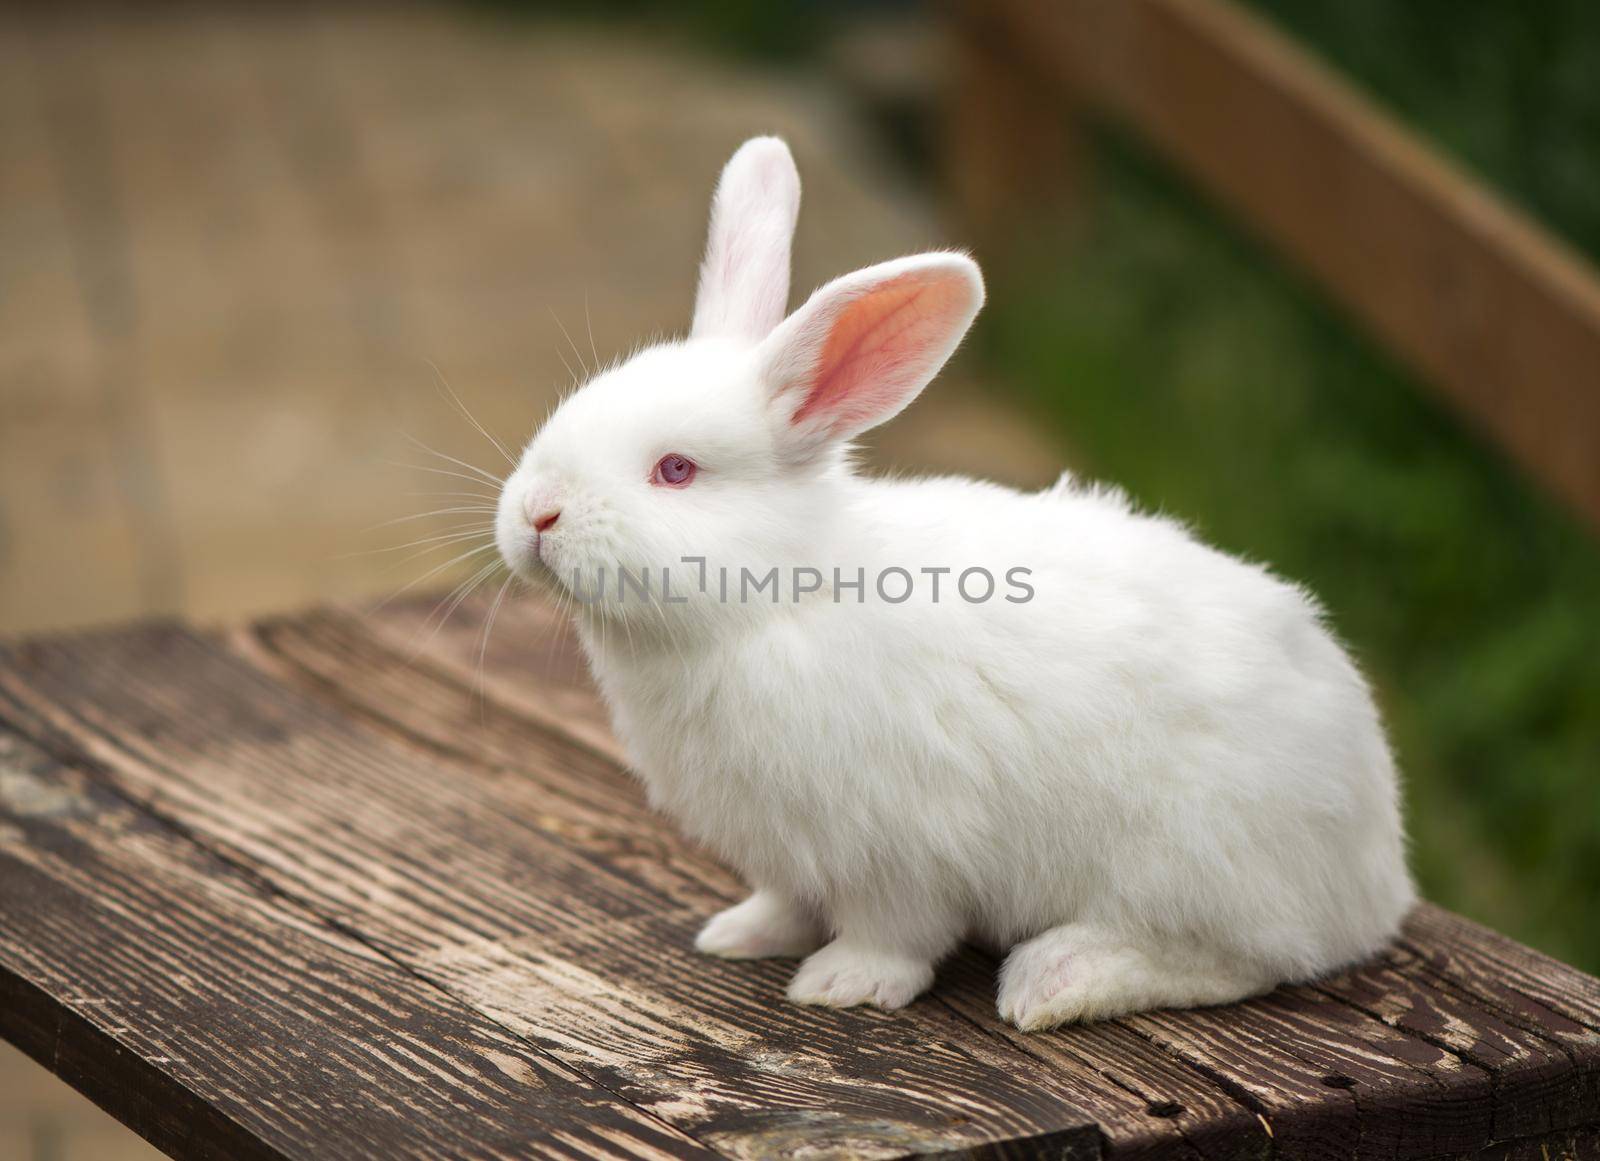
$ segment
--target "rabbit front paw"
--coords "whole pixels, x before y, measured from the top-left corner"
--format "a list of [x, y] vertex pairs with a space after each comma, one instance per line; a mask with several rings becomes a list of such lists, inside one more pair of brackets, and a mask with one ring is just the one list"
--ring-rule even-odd
[[754, 893], [744, 901], [713, 916], [702, 928], [695, 940], [695, 949], [701, 953], [731, 959], [785, 958], [805, 956], [822, 944], [821, 928], [813, 916], [775, 893], [763, 890]]
[[806, 959], [796, 973], [788, 988], [787, 997], [797, 1004], [842, 1008], [865, 1005], [891, 1010], [904, 1007], [930, 986], [934, 975], [932, 965], [926, 961], [891, 952], [845, 945], [836, 940]]

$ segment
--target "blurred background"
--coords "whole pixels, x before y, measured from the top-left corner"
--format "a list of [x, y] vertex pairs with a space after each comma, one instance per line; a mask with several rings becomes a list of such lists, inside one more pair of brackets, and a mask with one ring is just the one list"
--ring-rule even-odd
[[[16, 635], [167, 613], [209, 620], [455, 582], [450, 541], [398, 546], [474, 522], [468, 497], [453, 457], [497, 473], [496, 454], [446, 399], [441, 380], [508, 446], [522, 441], [573, 377], [687, 321], [708, 196], [721, 162], [748, 135], [777, 131], [794, 147], [806, 189], [795, 261], [797, 297], [832, 275], [921, 247], [968, 245], [991, 272], [991, 303], [955, 365], [872, 449], [878, 467], [973, 472], [1023, 486], [1046, 484], [1064, 467], [1124, 484], [1141, 501], [1315, 589], [1378, 688], [1404, 768], [1416, 871], [1427, 896], [1592, 972], [1600, 971], [1600, 489], [1582, 448], [1600, 446], [1600, 362], [1558, 361], [1600, 328], [1600, 7], [1573, 0], [1514, 6], [1492, 1], [1139, 0], [1167, 17], [1061, 24], [1110, 6], [1028, 4], [949, 6], [788, 0], [751, 5], [590, 4], [7, 10], [0, 18], [0, 633]], [[1339, 133], [1433, 195], [1440, 241], [1420, 301], [1385, 301], [1405, 266], [1363, 284], [1374, 229], [1391, 229], [1399, 252], [1428, 230], [1380, 220], [1346, 169], [1278, 171], [1274, 143], [1321, 142], [1300, 100], [1332, 109]], [[0, 1158], [132, 1158], [150, 1152], [27, 1061], [0, 1054]], [[1193, 102], [1228, 51], [1292, 95], [1276, 122], [1273, 101]], [[1466, 355], [1429, 353], [1436, 298], [1465, 339]], [[1530, 271], [1538, 293], [1495, 298], [1503, 271]], [[1495, 260], [1451, 266], [1459, 235]], [[1551, 310], [1574, 344], [1534, 342]]]

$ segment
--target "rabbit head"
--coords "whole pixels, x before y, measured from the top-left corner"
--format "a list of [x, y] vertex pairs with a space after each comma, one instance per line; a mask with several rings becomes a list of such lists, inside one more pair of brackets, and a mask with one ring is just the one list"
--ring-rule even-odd
[[[496, 521], [497, 546], [512, 569], [526, 578], [552, 578], [596, 615], [644, 619], [701, 614], [722, 601], [705, 580], [707, 568], [760, 569], [809, 561], [842, 513], [834, 488], [849, 470], [845, 451], [851, 438], [897, 414], [926, 386], [962, 339], [984, 298], [976, 263], [958, 253], [928, 253], [887, 262], [835, 279], [785, 319], [791, 241], [799, 205], [800, 183], [788, 148], [776, 138], [756, 138], [742, 146], [726, 165], [716, 190], [689, 338], [650, 347], [594, 377], [565, 400], [534, 436], [502, 491]], [[647, 599], [638, 584], [618, 592], [619, 571], [649, 577]]]

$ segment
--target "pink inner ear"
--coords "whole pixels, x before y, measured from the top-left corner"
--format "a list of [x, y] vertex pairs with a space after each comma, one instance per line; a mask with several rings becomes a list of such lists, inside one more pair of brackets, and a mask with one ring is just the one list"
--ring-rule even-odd
[[791, 417], [792, 424], [818, 419], [834, 430], [856, 429], [894, 413], [924, 384], [944, 355], [954, 326], [968, 304], [969, 292], [963, 280], [942, 272], [916, 271], [888, 280], [851, 300], [834, 319], [802, 404]]

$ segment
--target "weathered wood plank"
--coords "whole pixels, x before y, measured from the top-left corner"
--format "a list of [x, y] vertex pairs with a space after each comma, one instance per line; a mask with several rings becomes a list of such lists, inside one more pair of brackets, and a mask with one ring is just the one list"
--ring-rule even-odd
[[[653, 835], [662, 831], [661, 819], [645, 803], [636, 780], [623, 769], [620, 748], [603, 724], [604, 712], [577, 656], [558, 649], [550, 665], [538, 656], [521, 660], [539, 675], [525, 687], [486, 676], [494, 692], [455, 664], [448, 653], [422, 655], [400, 644], [403, 638], [380, 623], [341, 612], [321, 611], [298, 617], [269, 619], [226, 632], [223, 639], [237, 652], [390, 729], [404, 730], [418, 741], [471, 761], [518, 768], [563, 798], [572, 796], [613, 820]], [[732, 890], [736, 882], [709, 859], [687, 853]], [[566, 696], [558, 703], [568, 715], [539, 704], [537, 693], [547, 688]], [[528, 627], [542, 633], [543, 608], [533, 607]], [[453, 642], [466, 643], [456, 627], [443, 630]], [[589, 752], [573, 765], [573, 745]]]
[[[517, 769], [559, 798], [607, 802], [624, 825], [658, 832], [665, 824], [644, 805], [634, 781], [613, 764], [552, 761], [550, 729], [481, 698], [466, 676], [428, 656], [409, 660], [388, 641], [374, 636], [371, 623], [340, 614], [322, 613], [298, 618], [274, 620], [228, 634], [237, 649], [349, 705], [446, 753], [467, 754], [482, 762]], [[994, 960], [970, 951], [944, 966], [934, 1000], [1010, 1042], [1020, 1052], [1044, 1062], [1080, 1106], [1093, 1113], [1114, 1154], [1128, 1157], [1158, 1155], [1165, 1150], [1188, 1156], [1239, 1157], [1265, 1152], [1269, 1140], [1259, 1120], [1203, 1076], [1115, 1025], [1073, 1030], [1060, 1037], [1028, 1037], [997, 1023], [994, 1010]], [[706, 859], [706, 874], [738, 890], [723, 869]], [[563, 665], [553, 667], [564, 687], [572, 678]]]
[[1304, 988], [1282, 988], [1268, 996], [1231, 1008], [1139, 1014], [1123, 1021], [1135, 1032], [1195, 1065], [1263, 1115], [1272, 1126], [1276, 1147], [1292, 1156], [1313, 1158], [1373, 1157], [1404, 1158], [1473, 1151], [1490, 1140], [1487, 1074], [1448, 1051], [1391, 1029], [1352, 1008]]
[[[731, 897], [664, 831], [653, 840], [515, 772], [452, 758], [278, 682], [193, 634], [171, 626], [46, 643], [8, 652], [0, 663], [0, 686], [104, 766], [117, 787], [392, 958], [651, 1113], [726, 1153], [760, 1157], [806, 1146], [877, 1156], [1018, 1145], [1088, 1156], [1099, 1150], [1099, 1130], [1052, 1071], [941, 1006], [924, 1006], [900, 1015], [805, 1011], [780, 1002], [783, 965], [731, 965], [692, 956], [688, 940], [705, 913]], [[565, 761], [600, 760], [574, 744]]]
[[1600, 1129], [1593, 1126], [1497, 1143], [1473, 1156], [1473, 1161], [1600, 1161]]
[[438, 602], [424, 597], [393, 602], [375, 615], [362, 617], [364, 630], [408, 658], [425, 657], [431, 664], [446, 668], [482, 695], [522, 717], [565, 734], [625, 765], [627, 756], [611, 731], [608, 715], [597, 694], [572, 626], [542, 597], [530, 596], [506, 600], [486, 640], [481, 632], [488, 613], [482, 601], [474, 597], [441, 624], [434, 615]]
[[[549, 610], [534, 602], [509, 609], [482, 659], [486, 701], [475, 698], [480, 643], [471, 617], [436, 634], [414, 663], [401, 651], [425, 613], [420, 602], [363, 625], [339, 615], [273, 622], [226, 637], [253, 669], [182, 632], [130, 634], [38, 647], [0, 671], [0, 682], [72, 734], [128, 793], [152, 798], [197, 834], [509, 1028], [702, 1140], [732, 1154], [759, 1155], [809, 1142], [885, 1154], [957, 1147], [1093, 1149], [1095, 1121], [1115, 1156], [1437, 1156], [1582, 1146], [1600, 1115], [1594, 1101], [1596, 981], [1425, 907], [1391, 956], [1336, 979], [1211, 1012], [1153, 1013], [1106, 1025], [1026, 1038], [993, 1023], [991, 960], [969, 953], [948, 965], [932, 998], [902, 1014], [794, 1012], [778, 999], [787, 966], [709, 963], [686, 954], [698, 920], [736, 891], [728, 873], [682, 844], [647, 811], [607, 740], [582, 736], [603, 718], [570, 645], [552, 648]], [[545, 689], [558, 690], [569, 715], [552, 712]]]
[[[174, 1156], [243, 1158], [374, 1157], [680, 1156], [703, 1152], [694, 1142], [537, 1053], [508, 1032], [258, 884], [171, 828], [0, 723], [0, 1033]], [[0, 700], [0, 720], [16, 709]]]
[[1503, 983], [1484, 988], [1475, 981], [1439, 972], [1417, 946], [1449, 949], [1426, 934], [1428, 915], [1439, 910], [1426, 904], [1407, 926], [1406, 941], [1375, 962], [1318, 985], [1318, 990], [1373, 1014], [1391, 1026], [1413, 1033], [1472, 1062], [1490, 1074], [1491, 1137], [1498, 1141], [1546, 1133], [1600, 1121], [1600, 1036], [1552, 1012], [1530, 1019], [1524, 1005], [1515, 1004]]
[[[1563, 1020], [1553, 1012], [1510, 1021], [1483, 988], [1468, 987], [1448, 971], [1429, 970], [1405, 947], [1380, 961], [1310, 989], [1285, 989], [1258, 1003], [1187, 1016], [1168, 1014], [1126, 1022], [1126, 1028], [1213, 1078], [1275, 1126], [1276, 1144], [1331, 1157], [1358, 1146], [1379, 1155], [1404, 1156], [1471, 1149], [1477, 1143], [1600, 1121], [1594, 1095], [1595, 1044], [1561, 1044]], [[570, 703], [595, 692], [573, 672], [582, 661], [553, 624], [550, 609], [532, 598], [502, 609], [489, 648], [480, 649], [476, 608], [435, 632], [419, 633], [430, 606], [421, 601], [387, 610], [374, 630], [399, 642], [427, 640], [424, 658], [519, 708], [537, 705], [548, 682]], [[1502, 954], [1536, 979], [1539, 961], [1549, 962], [1549, 979], [1567, 979], [1572, 990], [1600, 987], [1587, 977], [1501, 939]], [[1452, 942], [1430, 933], [1448, 914], [1423, 907], [1410, 932], [1438, 957]], [[1374, 1003], [1374, 988], [1395, 988], [1383, 1003]], [[1050, 1042], [1071, 1046], [1080, 1028]], [[547, 666], [539, 658], [554, 649], [563, 657]]]
[[1125, 120], [1257, 233], [1305, 269], [1329, 294], [1592, 523], [1600, 520], [1600, 279], [1583, 259], [1425, 145], [1264, 21], [1220, 0], [1070, 0], [1049, 4], [1007, 0], [999, 5], [969, 5], [976, 15], [999, 23], [1016, 56], [1072, 94]]
[[1465, 981], [1475, 991], [1565, 1040], [1593, 1041], [1584, 1031], [1600, 1032], [1600, 980], [1533, 951], [1492, 930], [1438, 908], [1425, 906], [1417, 910], [1407, 934], [1407, 943], [1432, 971]]
[[1145, 1157], [1157, 1143], [1170, 1149], [1169, 1134], [1177, 1135], [1184, 1155], [1205, 1158], [1261, 1158], [1272, 1156], [1273, 1142], [1266, 1122], [1213, 1081], [1115, 1021], [1065, 1029], [1047, 1035], [1025, 1034], [996, 1020], [992, 990], [998, 963], [991, 955], [966, 954], [942, 968], [938, 999], [1066, 1076], [1083, 1079], [1085, 1107], [1096, 1114], [1114, 1157]]

